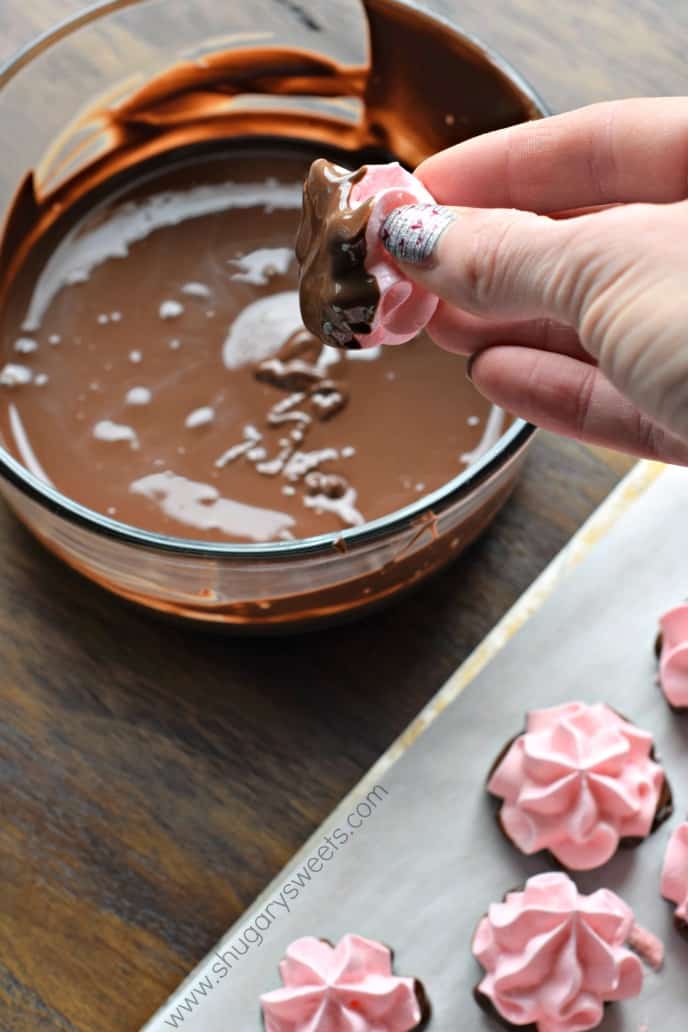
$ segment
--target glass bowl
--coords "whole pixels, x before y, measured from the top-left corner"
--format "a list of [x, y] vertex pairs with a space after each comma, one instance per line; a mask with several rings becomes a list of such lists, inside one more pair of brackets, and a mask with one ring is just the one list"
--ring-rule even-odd
[[[11, 213], [29, 187], [43, 203], [67, 194], [72, 180], [89, 175], [97, 186], [102, 154], [119, 144], [103, 114], [183, 63], [201, 75], [214, 67], [217, 54], [277, 47], [351, 67], [354, 82], [372, 46], [378, 54], [377, 80], [410, 103], [425, 122], [423, 137], [400, 117], [387, 137], [392, 152], [410, 167], [430, 152], [480, 132], [545, 114], [543, 102], [501, 58], [439, 17], [406, 0], [366, 0], [370, 29], [361, 3], [317, 0], [296, 4], [265, 0], [230, 7], [211, 0], [108, 0], [63, 23], [22, 51], [0, 71], [0, 130], [6, 143], [0, 173], [0, 207], [5, 225], [0, 253], [0, 275], [6, 277], [20, 243]], [[360, 527], [300, 540], [256, 545], [196, 541], [146, 532], [89, 510], [38, 479], [0, 445], [0, 490], [12, 509], [42, 543], [71, 566], [119, 596], [170, 615], [247, 630], [303, 628], [362, 613], [420, 582], [460, 553], [492, 520], [513, 488], [535, 428], [517, 418], [481, 459], [436, 491], [395, 512]], [[300, 96], [297, 84], [286, 98], [251, 94], [237, 99], [258, 126], [265, 106], [303, 111], [299, 136], [318, 140], [318, 127], [334, 118], [342, 133], [360, 117], [360, 99], [329, 96], [324, 78], [323, 96]], [[224, 138], [230, 130], [221, 118], [198, 124], [198, 139]], [[446, 60], [455, 76], [456, 98], [447, 112]]]

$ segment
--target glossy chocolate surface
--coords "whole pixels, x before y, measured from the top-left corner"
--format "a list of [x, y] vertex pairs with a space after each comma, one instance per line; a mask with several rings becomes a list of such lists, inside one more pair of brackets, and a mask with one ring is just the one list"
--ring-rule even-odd
[[350, 200], [351, 188], [366, 174], [366, 165], [352, 173], [320, 157], [310, 168], [304, 186], [302, 216], [296, 243], [296, 257], [300, 267], [299, 284], [301, 311], [305, 326], [318, 338], [331, 346], [355, 349], [361, 347], [355, 335], [370, 333], [379, 299], [379, 291], [375, 278], [367, 273], [365, 268], [366, 248], [365, 234], [372, 201], [353, 206]]
[[[439, 352], [425, 340], [365, 358], [322, 352], [295, 316], [296, 274], [292, 260], [302, 182], [312, 159], [325, 153], [352, 167], [394, 157], [411, 166], [432, 151], [481, 131], [534, 116], [531, 102], [474, 49], [418, 11], [367, 0], [371, 61], [361, 66], [345, 66], [324, 55], [281, 46], [238, 48], [177, 64], [115, 106], [95, 99], [62, 140], [63, 156], [81, 157], [84, 134], [91, 133], [90, 159], [63, 163], [73, 173], [48, 185], [35, 174], [26, 175], [6, 224], [0, 251], [0, 292], [4, 382], [0, 391], [0, 428], [4, 443], [29, 469], [87, 507], [133, 525], [185, 538], [250, 541], [298, 538], [358, 525], [403, 506], [454, 477], [500, 433], [494, 414], [464, 379], [461, 360]], [[302, 103], [308, 97], [355, 100], [351, 112]], [[245, 95], [263, 97], [263, 104], [245, 105]], [[415, 54], [412, 63], [395, 59], [403, 52]]]

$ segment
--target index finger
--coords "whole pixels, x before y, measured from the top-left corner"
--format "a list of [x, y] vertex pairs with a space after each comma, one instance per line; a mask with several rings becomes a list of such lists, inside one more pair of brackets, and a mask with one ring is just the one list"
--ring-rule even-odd
[[626, 202], [674, 202], [688, 197], [688, 98], [647, 98], [600, 103], [557, 116], [526, 123], [473, 138], [430, 157], [415, 172], [439, 203], [471, 207], [517, 208], [548, 214], [566, 209]]

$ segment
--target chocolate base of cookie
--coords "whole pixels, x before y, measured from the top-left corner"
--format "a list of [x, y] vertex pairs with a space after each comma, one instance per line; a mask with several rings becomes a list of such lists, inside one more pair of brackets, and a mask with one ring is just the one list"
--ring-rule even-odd
[[[420, 1021], [408, 1032], [420, 1032], [425, 1029], [432, 1015], [432, 1007], [427, 992], [423, 983], [418, 979], [414, 977], [413, 982], [414, 991], [421, 1013]], [[395, 951], [388, 943], [382, 943], [389, 952], [392, 971], [394, 972], [395, 968]], [[321, 940], [327, 943], [332, 946], [332, 943], [328, 940]]]
[[421, 1012], [421, 1017], [420, 1021], [411, 1032], [421, 1032], [428, 1024], [432, 1015], [432, 1007], [423, 983], [414, 978], [414, 990]]
[[688, 940], [688, 923], [682, 918], [674, 915], [674, 927], [682, 937]]
[[479, 986], [476, 986], [473, 991], [474, 998], [479, 1007], [490, 1017], [511, 1032], [538, 1032], [536, 1023], [531, 1023], [527, 1025], [516, 1025], [509, 1021], [501, 1015], [490, 998], [480, 991]]
[[[673, 798], [673, 793], [665, 772], [663, 782], [652, 824], [647, 836], [626, 837], [619, 840], [619, 849], [635, 849], [671, 817], [674, 811]], [[513, 745], [526, 731], [524, 730], [508, 741], [492, 764], [487, 779], [487, 785], [491, 780], [493, 775]], [[501, 808], [504, 801], [499, 797], [489, 794], [495, 803], [495, 818], [500, 829], [505, 838], [517, 849], [522, 852], [509, 835], [505, 828], [501, 819]], [[522, 854], [527, 855], [546, 857], [554, 867], [569, 872], [576, 872], [581, 869], [571, 868], [562, 863], [550, 850], [545, 849], [533, 854]], [[659, 763], [654, 745], [649, 755], [653, 762]], [[614, 710], [617, 715], [627, 723], [636, 726], [622, 714]]]

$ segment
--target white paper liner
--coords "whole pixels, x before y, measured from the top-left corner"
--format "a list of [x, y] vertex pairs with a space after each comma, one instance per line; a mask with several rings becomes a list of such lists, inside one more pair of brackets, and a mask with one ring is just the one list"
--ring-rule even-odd
[[[659, 614], [688, 595], [688, 471], [642, 463], [618, 489], [310, 841], [145, 1028], [146, 1032], [164, 1032], [175, 1027], [194, 1032], [258, 1032], [262, 1027], [258, 999], [261, 993], [279, 985], [277, 966], [290, 940], [308, 934], [336, 940], [348, 930], [386, 942], [394, 948], [397, 973], [421, 978], [434, 1008], [428, 1032], [488, 1032], [502, 1027], [476, 1007], [471, 993], [481, 974], [469, 951], [475, 925], [489, 904], [533, 874], [553, 868], [545, 857], [523, 858], [501, 835], [483, 785], [490, 766], [505, 742], [523, 727], [525, 710], [573, 700], [605, 701], [653, 734], [674, 791], [675, 817], [636, 849], [621, 852], [600, 870], [574, 876], [582, 892], [609, 886], [634, 907], [637, 921], [661, 937], [667, 948], [662, 972], [647, 971], [642, 996], [610, 1007], [600, 1028], [605, 1032], [683, 1032], [687, 1026], [688, 942], [673, 929], [673, 906], [660, 899], [659, 878], [668, 836], [688, 810], [688, 718], [672, 714], [657, 687], [653, 645]], [[347, 818], [361, 801], [370, 814], [288, 905], [270, 904], [337, 828], [347, 829]], [[241, 952], [244, 930], [265, 924], [267, 911], [272, 920], [258, 942], [237, 960], [229, 951]], [[226, 953], [233, 969], [219, 978], [217, 953]], [[203, 993], [193, 991], [207, 977], [214, 984]]]

